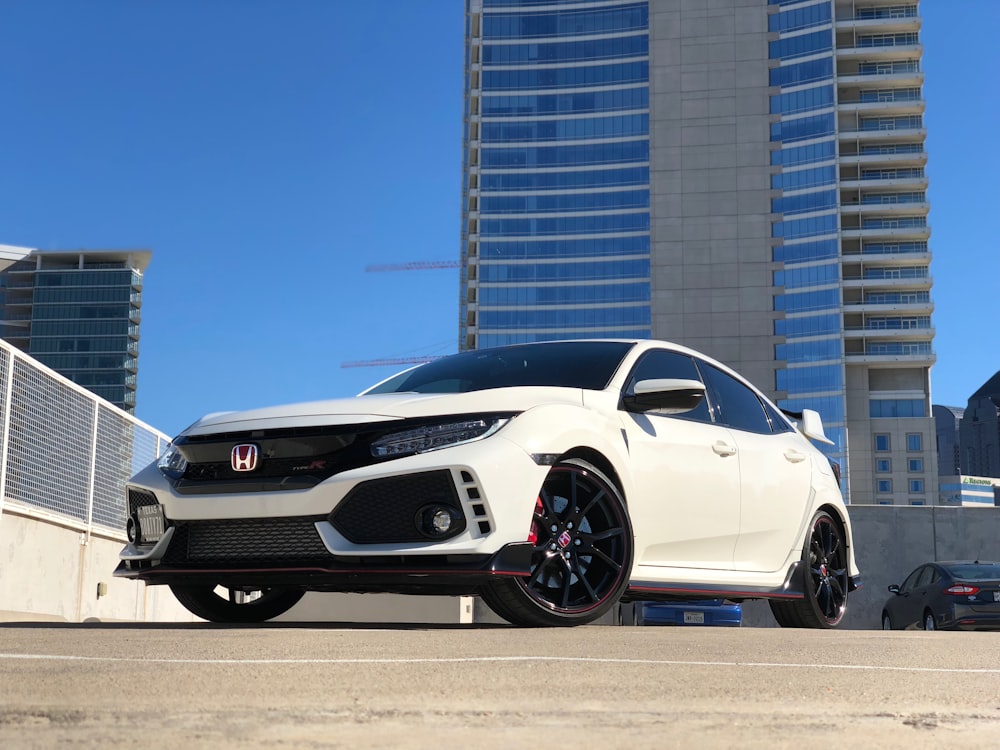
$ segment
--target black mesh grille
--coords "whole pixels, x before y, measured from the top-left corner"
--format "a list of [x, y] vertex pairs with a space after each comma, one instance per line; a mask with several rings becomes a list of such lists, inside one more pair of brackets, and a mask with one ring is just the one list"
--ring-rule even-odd
[[238, 563], [286, 561], [325, 557], [329, 557], [329, 553], [316, 531], [315, 523], [324, 517], [296, 517], [252, 519], [177, 522], [175, 534], [163, 562], [174, 564], [189, 562]]
[[[428, 537], [419, 530], [416, 519], [418, 511], [428, 504], [441, 503], [461, 511], [461, 506], [449, 471], [443, 470], [373, 480], [361, 483], [348, 494], [330, 516], [330, 522], [344, 537], [354, 543], [389, 543], [427, 541]], [[459, 533], [465, 528], [464, 516], [449, 536]]]
[[157, 499], [153, 493], [146, 490], [133, 487], [127, 487], [129, 515], [134, 515], [138, 507], [153, 506], [157, 505]]

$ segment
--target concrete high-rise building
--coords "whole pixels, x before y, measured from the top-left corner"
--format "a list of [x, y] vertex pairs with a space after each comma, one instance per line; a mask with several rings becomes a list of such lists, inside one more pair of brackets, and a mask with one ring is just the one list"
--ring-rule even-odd
[[934, 429], [929, 396], [932, 339], [920, 31], [918, 3], [895, 0], [467, 0], [459, 347], [466, 349], [523, 341], [588, 337], [656, 337], [688, 344], [734, 366], [790, 410], [814, 407], [824, 416], [851, 502], [934, 503], [937, 487]]
[[46, 251], [0, 245], [0, 336], [38, 361], [130, 413], [135, 410], [141, 299], [144, 272], [152, 254], [147, 250], [120, 250]]

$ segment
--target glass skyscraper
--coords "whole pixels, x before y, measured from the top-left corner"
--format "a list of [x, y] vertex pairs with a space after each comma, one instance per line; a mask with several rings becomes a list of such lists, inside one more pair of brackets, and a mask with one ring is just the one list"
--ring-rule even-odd
[[10, 265], [0, 270], [0, 330], [4, 339], [74, 382], [130, 413], [135, 410], [140, 317], [143, 274], [151, 256], [150, 251], [42, 251], [25, 249], [20, 260], [10, 253], [5, 254]]
[[937, 484], [928, 376], [933, 363], [921, 59], [918, 4], [869, 0], [725, 0], [713, 2], [678, 0], [467, 0], [463, 210], [460, 346], [467, 349], [522, 341], [600, 336], [665, 338], [700, 349], [736, 367], [790, 410], [818, 409], [836, 446], [829, 453], [842, 464], [848, 498], [856, 502], [932, 504]]
[[506, 343], [582, 337], [650, 337], [649, 49], [647, 3], [512, 2], [505, 0], [470, 2], [467, 54], [463, 261], [463, 283], [461, 347], [473, 348]]

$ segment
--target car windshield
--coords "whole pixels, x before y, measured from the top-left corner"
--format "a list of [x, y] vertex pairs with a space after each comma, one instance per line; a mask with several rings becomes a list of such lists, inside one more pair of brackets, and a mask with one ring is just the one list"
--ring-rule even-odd
[[955, 578], [968, 581], [979, 580], [1000, 580], [1000, 563], [967, 563], [969, 564], [948, 565], [948, 569]]
[[435, 393], [461, 393], [496, 388], [522, 386], [554, 386], [598, 390], [605, 388], [633, 344], [628, 342], [604, 341], [530, 343], [529, 344], [470, 351], [440, 359], [399, 374], [367, 391], [362, 395], [402, 392]]

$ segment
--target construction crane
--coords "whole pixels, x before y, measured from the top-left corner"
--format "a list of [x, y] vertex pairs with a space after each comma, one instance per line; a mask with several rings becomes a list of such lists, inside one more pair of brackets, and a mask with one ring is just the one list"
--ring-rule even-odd
[[[375, 264], [366, 266], [365, 272], [379, 272], [402, 271], [429, 270], [456, 268], [460, 266], [460, 262], [456, 260], [432, 260], [430, 261], [416, 261], [394, 264]], [[430, 355], [428, 356], [417, 356], [373, 359], [342, 362], [340, 368], [353, 368], [383, 366], [398, 366], [410, 364], [424, 364], [446, 355]]]
[[438, 355], [434, 356], [421, 356], [388, 358], [365, 360], [349, 361], [340, 363], [341, 368], [355, 368], [377, 366], [397, 366], [409, 364], [422, 364], [433, 361], [445, 355]]
[[415, 261], [396, 264], [378, 264], [366, 266], [365, 271], [370, 272], [405, 271], [422, 270], [429, 270], [453, 268], [458, 268], [461, 263], [457, 260], [441, 260], [437, 261]]

